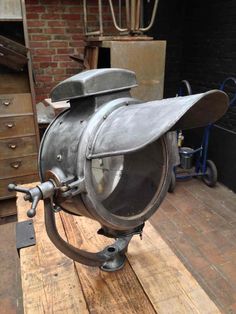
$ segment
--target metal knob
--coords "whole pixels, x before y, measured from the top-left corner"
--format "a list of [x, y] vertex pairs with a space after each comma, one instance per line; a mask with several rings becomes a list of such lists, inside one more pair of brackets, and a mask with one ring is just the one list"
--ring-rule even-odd
[[11, 163], [10, 162], [11, 167], [15, 169], [18, 169], [21, 165], [21, 161], [16, 161]]
[[9, 184], [8, 186], [8, 190], [11, 191], [15, 191], [20, 192], [26, 194], [23, 198], [27, 201], [29, 201], [32, 203], [31, 207], [27, 212], [27, 216], [31, 218], [35, 216], [36, 214], [36, 209], [39, 202], [41, 200], [52, 197], [54, 193], [55, 186], [54, 185], [51, 181], [47, 181], [33, 188], [29, 189], [21, 187], [14, 184]]
[[8, 123], [5, 125], [9, 128], [10, 128], [14, 127], [14, 123]]
[[11, 149], [14, 149], [18, 146], [15, 144], [10, 144], [7, 146]]

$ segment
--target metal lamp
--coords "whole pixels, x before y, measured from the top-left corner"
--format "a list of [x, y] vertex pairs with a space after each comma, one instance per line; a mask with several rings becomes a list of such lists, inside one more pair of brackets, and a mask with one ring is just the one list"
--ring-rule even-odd
[[[145, 222], [158, 208], [165, 196], [169, 187], [172, 169], [174, 163], [175, 139], [169, 131], [203, 126], [220, 118], [228, 108], [228, 97], [222, 92], [217, 90], [195, 95], [148, 102], [144, 103], [130, 96], [130, 89], [137, 85], [134, 73], [128, 70], [116, 69], [101, 69], [86, 71], [67, 79], [55, 87], [51, 93], [52, 101], [70, 100], [70, 108], [55, 118], [46, 131], [42, 140], [38, 159], [41, 179], [41, 184], [31, 189], [27, 189], [10, 184], [9, 189], [25, 193], [25, 199], [33, 203], [27, 214], [30, 218], [35, 215], [38, 201], [43, 199], [45, 206], [45, 222], [48, 236], [58, 249], [77, 262], [92, 266], [97, 266], [106, 271], [113, 271], [123, 267], [125, 260], [125, 253], [132, 236], [142, 233]], [[92, 253], [81, 250], [72, 246], [63, 240], [59, 234], [55, 222], [55, 215], [60, 209], [72, 214], [85, 216], [97, 220], [101, 226], [97, 233], [116, 239], [114, 243], [97, 253]]]

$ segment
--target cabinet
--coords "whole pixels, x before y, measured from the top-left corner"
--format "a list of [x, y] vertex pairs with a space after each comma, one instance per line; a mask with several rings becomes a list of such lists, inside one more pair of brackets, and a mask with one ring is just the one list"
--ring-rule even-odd
[[154, 100], [163, 98], [164, 77], [165, 69], [165, 64], [166, 42], [162, 41], [148, 40], [150, 39], [143, 40], [144, 36], [138, 41], [139, 36], [135, 41], [131, 36], [121, 41], [121, 37], [116, 40], [114, 36], [113, 40], [88, 40], [85, 49], [85, 64], [89, 68], [102, 68], [107, 67], [122, 68], [134, 71], [136, 74], [138, 84], [137, 88], [132, 89], [131, 93], [133, 97], [146, 101]]
[[34, 99], [34, 90], [31, 63], [30, 52], [28, 48], [28, 38], [25, 14], [25, 4], [23, 0], [8, 0], [0, 2], [0, 200], [16, 196], [14, 192], [8, 192], [7, 187], [9, 183], [22, 184], [38, 180], [37, 157], [39, 140]]

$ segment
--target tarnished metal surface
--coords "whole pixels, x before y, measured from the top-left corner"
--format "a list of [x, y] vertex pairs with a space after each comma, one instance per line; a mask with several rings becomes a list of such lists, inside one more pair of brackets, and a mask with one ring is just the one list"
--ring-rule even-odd
[[[42, 183], [29, 190], [12, 184], [8, 188], [26, 193], [25, 198], [33, 203], [27, 215], [33, 217], [36, 213], [36, 207], [39, 200], [44, 200], [45, 206], [45, 220], [47, 233], [58, 249], [71, 258], [81, 263], [92, 266], [98, 266], [107, 271], [113, 271], [121, 268], [124, 264], [127, 247], [132, 236], [136, 234], [141, 234], [145, 221], [154, 214], [163, 200], [169, 187], [173, 166], [176, 162], [176, 156], [173, 152], [173, 145], [176, 149], [176, 139], [170, 130], [201, 126], [217, 119], [227, 110], [227, 97], [223, 92], [215, 91], [197, 95], [142, 103], [138, 100], [131, 97], [129, 90], [135, 83], [134, 73], [127, 71], [115, 69], [101, 69], [82, 73], [62, 83], [53, 90], [55, 100], [63, 98], [70, 99], [70, 108], [56, 117], [45, 133], [41, 143], [39, 158], [40, 175]], [[88, 217], [98, 221], [101, 226], [99, 233], [117, 239], [112, 245], [97, 253], [86, 252], [72, 246], [62, 239], [58, 233], [55, 222], [55, 212], [60, 210]]]
[[169, 130], [173, 130], [200, 127], [216, 121], [225, 113], [228, 107], [228, 99], [225, 93], [218, 91], [211, 91], [206, 93], [183, 97], [179, 97], [157, 101], [147, 102], [148, 103], [130, 105], [121, 107], [112, 112], [104, 121], [97, 130], [92, 144], [92, 148], [86, 153], [89, 158], [98, 158], [108, 156], [123, 154], [138, 150], [156, 140]]
[[95, 95], [127, 89], [137, 86], [136, 77], [134, 72], [124, 69], [108, 68], [106, 69], [96, 69], [82, 72], [67, 79], [57, 85], [52, 91], [50, 96], [53, 102], [67, 100]]

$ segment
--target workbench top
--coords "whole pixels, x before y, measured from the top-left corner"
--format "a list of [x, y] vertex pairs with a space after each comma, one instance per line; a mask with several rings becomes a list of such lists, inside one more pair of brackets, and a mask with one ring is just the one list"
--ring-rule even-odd
[[[151, 224], [147, 222], [144, 229], [142, 241], [138, 236], [134, 236], [129, 246], [128, 253], [128, 259], [123, 269], [113, 273], [106, 273], [97, 268], [89, 267], [74, 262], [65, 256], [52, 244], [47, 235], [44, 224], [43, 202], [40, 202], [34, 222], [36, 237], [36, 246], [20, 249], [20, 258], [24, 308], [25, 314], [50, 313], [127, 313], [161, 313], [165, 314], [172, 313], [212, 313], [220, 313], [215, 305], [190, 273], [161, 237]], [[58, 229], [62, 237], [77, 247], [94, 252], [100, 250], [113, 241], [96, 234], [100, 224], [87, 218], [74, 216], [61, 212], [56, 215]], [[23, 195], [18, 195], [17, 205], [18, 211], [18, 221], [27, 220], [26, 212], [29, 207], [29, 203], [23, 200]]]

